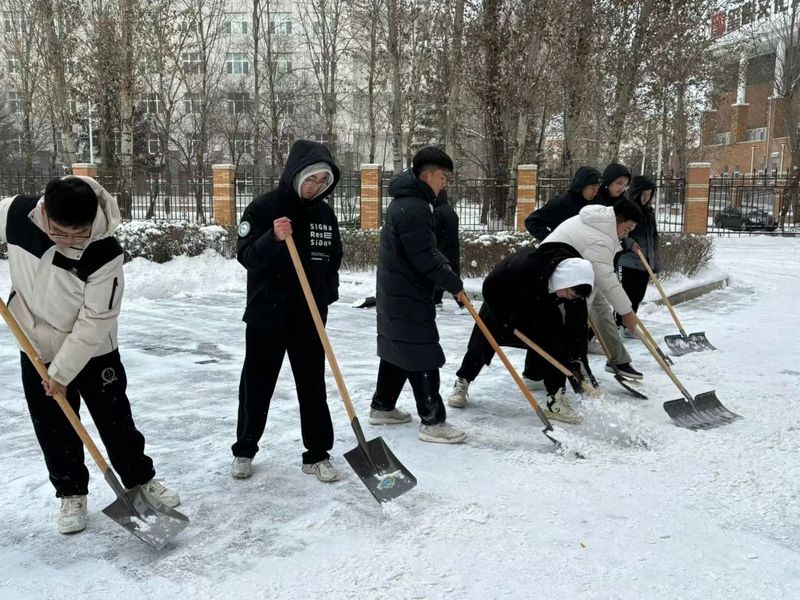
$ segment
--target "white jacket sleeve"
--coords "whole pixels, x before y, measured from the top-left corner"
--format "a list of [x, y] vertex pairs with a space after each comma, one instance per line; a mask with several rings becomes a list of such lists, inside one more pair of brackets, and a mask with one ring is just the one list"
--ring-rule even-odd
[[49, 376], [64, 385], [68, 385], [86, 365], [98, 349], [115, 331], [120, 310], [124, 284], [123, 279], [123, 258], [121, 254], [88, 277], [85, 287], [84, 302], [73, 328], [56, 354], [48, 370]]
[[622, 315], [633, 311], [631, 302], [619, 281], [613, 267], [614, 255], [614, 250], [602, 244], [595, 243], [586, 248], [584, 258], [591, 262], [595, 273], [595, 287], [604, 294], [616, 312]]
[[7, 236], [6, 232], [8, 213], [15, 197], [9, 197], [7, 198], [0, 199], [0, 243], [5, 243], [7, 240]]

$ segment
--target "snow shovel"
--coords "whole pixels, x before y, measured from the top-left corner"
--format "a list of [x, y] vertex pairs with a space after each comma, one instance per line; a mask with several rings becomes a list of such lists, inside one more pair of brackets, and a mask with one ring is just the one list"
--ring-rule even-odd
[[349, 418], [359, 445], [343, 455], [350, 465], [378, 502], [382, 503], [390, 501], [411, 490], [417, 483], [416, 478], [400, 462], [380, 437], [367, 441], [364, 435], [353, 406], [328, 337], [293, 238], [290, 234], [285, 240], [306, 300]]
[[[496, 354], [501, 360], [531, 406], [545, 427], [541, 432], [560, 449], [564, 449], [563, 444], [551, 435], [554, 430], [552, 424], [544, 413], [540, 406], [522, 380], [477, 312], [466, 294], [462, 291], [456, 297], [467, 309], [477, 325], [491, 345]], [[579, 458], [584, 458], [580, 453], [574, 452], [575, 456]]]
[[[641, 340], [685, 398], [667, 401], [663, 405], [666, 412], [677, 426], [692, 430], [709, 429], [729, 424], [742, 417], [723, 406], [716, 396], [715, 391], [704, 392], [693, 397], [666, 363], [657, 353], [649, 335], [640, 335]], [[645, 333], [646, 329], [637, 316], [637, 327]]]
[[[189, 519], [181, 513], [165, 505], [139, 486], [126, 492], [114, 472], [109, 466], [64, 395], [58, 391], [53, 396], [101, 471], [105, 479], [117, 496], [116, 500], [103, 510], [105, 514], [135, 536], [156, 549], [161, 549], [189, 524]], [[17, 339], [18, 343], [37, 370], [43, 380], [49, 380], [47, 369], [28, 339], [3, 301], [0, 299], [0, 312]]]
[[593, 397], [598, 398], [602, 395], [599, 390], [583, 379], [578, 377], [532, 340], [517, 329], [514, 329], [513, 333], [517, 337], [524, 343], [552, 365], [569, 379], [576, 379], [579, 383], [584, 392]]
[[[627, 391], [636, 398], [646, 400], [649, 398], [628, 384], [624, 377], [619, 374], [615, 374], [614, 379]], [[612, 356], [608, 347], [591, 318], [589, 318], [589, 325], [596, 337], [608, 361]]]
[[707, 339], [705, 332], [696, 332], [687, 335], [676, 314], [673, 307], [641, 250], [638, 250], [637, 253], [642, 263], [645, 267], [652, 281], [661, 295], [662, 299], [680, 332], [680, 335], [675, 334], [665, 336], [665, 342], [672, 352], [677, 356], [696, 351], [713, 350], [717, 350]]

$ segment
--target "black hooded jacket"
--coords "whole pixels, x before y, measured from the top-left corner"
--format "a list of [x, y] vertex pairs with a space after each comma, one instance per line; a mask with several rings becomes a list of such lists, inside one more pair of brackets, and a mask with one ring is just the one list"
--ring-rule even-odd
[[398, 175], [389, 185], [389, 193], [393, 198], [386, 212], [385, 222], [381, 230], [378, 259], [376, 294], [377, 306], [377, 344], [379, 357], [401, 368], [412, 371], [432, 370], [441, 367], [445, 361], [435, 321], [436, 313], [433, 296], [437, 285], [454, 294], [464, 289], [461, 280], [450, 267], [447, 260], [438, 249], [433, 229], [433, 190], [409, 169]]
[[603, 170], [601, 187], [594, 202], [606, 206], [612, 206], [625, 195], [624, 194], [615, 198], [610, 196], [608, 188], [609, 184], [619, 177], [627, 177], [630, 182], [631, 178], [631, 172], [625, 165], [618, 163], [612, 162]]
[[[292, 147], [277, 188], [257, 198], [246, 207], [239, 226], [237, 259], [247, 270], [247, 305], [243, 319], [247, 323], [263, 329], [276, 330], [292, 329], [298, 317], [310, 321], [310, 314], [285, 242], [276, 240], [273, 231], [273, 221], [284, 216], [291, 220], [294, 241], [306, 272], [315, 299], [323, 318], [327, 316], [327, 306], [338, 299], [338, 272], [343, 255], [338, 224], [334, 211], [323, 199], [332, 191], [339, 180], [340, 173], [327, 148], [318, 142], [299, 140]], [[317, 162], [326, 162], [333, 174], [333, 183], [311, 200], [301, 200], [295, 188], [294, 179], [303, 169]]]
[[[482, 288], [485, 301], [493, 320], [500, 326], [494, 330], [501, 332], [499, 344], [522, 347], [521, 342], [512, 334], [515, 328], [526, 334], [561, 361], [567, 361], [584, 356], [586, 352], [587, 328], [588, 315], [586, 301], [582, 299], [566, 301], [549, 292], [549, 280], [559, 263], [570, 258], [583, 258], [571, 245], [555, 242], [541, 245], [537, 248], [528, 248], [518, 251], [497, 264], [485, 280]], [[565, 317], [561, 312], [560, 307], [563, 303], [565, 310]]]
[[565, 192], [553, 198], [543, 206], [530, 214], [525, 220], [525, 227], [537, 240], [542, 241], [557, 227], [566, 220], [579, 214], [580, 209], [588, 204], [582, 195], [582, 190], [587, 186], [601, 183], [601, 173], [593, 167], [583, 166], [576, 171], [569, 189]]
[[437, 241], [437, 247], [449, 262], [452, 269], [456, 274], [460, 274], [459, 216], [448, 202], [446, 189], [443, 189], [434, 201], [433, 220], [434, 233]]
[[[653, 207], [658, 186], [649, 178], [644, 176], [638, 176], [633, 178], [632, 184], [628, 191], [629, 198], [641, 206], [643, 215], [642, 220], [623, 242], [624, 252], [619, 260], [619, 266], [645, 271], [645, 268], [638, 256], [632, 249], [634, 243], [638, 243], [652, 268], [656, 272], [661, 271], [658, 235], [655, 213]], [[646, 190], [652, 190], [650, 201], [645, 205], [641, 205], [640, 199], [642, 193]]]

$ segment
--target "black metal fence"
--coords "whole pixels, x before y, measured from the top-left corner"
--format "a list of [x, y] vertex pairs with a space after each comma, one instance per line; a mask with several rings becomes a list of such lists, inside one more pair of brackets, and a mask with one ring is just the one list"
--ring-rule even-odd
[[[150, 172], [134, 172], [131, 184], [131, 199], [130, 214], [132, 219], [152, 219], [172, 221], [209, 222], [213, 219], [213, 182], [212, 177], [197, 178], [186, 174], [176, 174], [168, 178], [162, 174]], [[118, 196], [120, 180], [116, 174], [99, 174], [97, 179], [112, 195]]]
[[708, 222], [709, 233], [721, 234], [771, 232], [777, 230], [781, 224], [781, 210], [785, 203], [787, 210], [785, 225], [790, 226], [796, 225], [798, 215], [786, 196], [788, 181], [784, 178], [744, 177], [726, 178], [712, 178], [709, 183], [709, 199]]
[[11, 170], [4, 170], [0, 172], [0, 197], [7, 197], [19, 194], [28, 194], [32, 195], [44, 193], [43, 192], [48, 182], [52, 179], [63, 175], [63, 171], [54, 171], [40, 170], [28, 173]]

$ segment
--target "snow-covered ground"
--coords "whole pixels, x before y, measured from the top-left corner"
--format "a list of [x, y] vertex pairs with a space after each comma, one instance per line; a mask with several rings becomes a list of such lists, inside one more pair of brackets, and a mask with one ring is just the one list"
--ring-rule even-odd
[[[593, 366], [606, 389], [606, 399], [580, 401], [585, 423], [570, 428], [568, 438], [587, 455], [584, 461], [561, 456], [543, 435], [537, 418], [497, 360], [474, 383], [468, 409], [448, 411], [452, 422], [470, 432], [467, 444], [449, 447], [418, 442], [415, 425], [375, 428], [365, 423], [376, 374], [374, 311], [350, 309], [349, 302], [372, 291], [371, 274], [344, 274], [341, 301], [331, 308], [328, 330], [367, 437], [381, 436], [420, 482], [416, 488], [388, 506], [378, 505], [341, 457], [355, 442], [331, 376], [328, 390], [336, 431], [335, 460], [345, 480], [328, 486], [301, 472], [299, 418], [288, 365], [282, 375], [251, 480], [233, 480], [228, 473], [236, 423], [237, 389], [243, 351], [244, 272], [236, 263], [208, 256], [157, 265], [138, 260], [127, 266], [126, 300], [120, 325], [121, 351], [128, 371], [134, 414], [161, 475], [181, 491], [190, 526], [164, 552], [153, 551], [99, 512], [114, 496], [93, 466], [88, 530], [70, 537], [57, 534], [54, 519], [57, 504], [29, 420], [19, 380], [17, 352], [9, 331], [0, 326], [0, 467], [6, 478], [0, 494], [0, 598], [453, 598], [800, 599], [800, 415], [796, 409], [800, 372], [797, 326], [800, 240], [760, 237], [719, 239], [715, 267], [730, 276], [730, 285], [677, 308], [688, 331], [704, 330], [719, 351], [675, 357], [675, 370], [693, 394], [715, 388], [721, 401], [745, 419], [706, 433], [675, 428], [660, 405], [680, 395], [637, 341], [627, 343], [644, 375], [648, 402], [630, 398], [602, 370], [602, 359], [592, 356]], [[443, 392], [449, 391], [472, 325], [449, 300], [439, 324], [448, 361], [442, 372]], [[675, 330], [664, 308], [644, 304], [641, 315], [658, 339]], [[0, 262], [0, 292], [6, 297], [9, 283], [7, 262]], [[406, 388], [399, 406], [413, 409], [412, 393]], [[512, 360], [521, 367], [523, 353], [511, 349]]]

